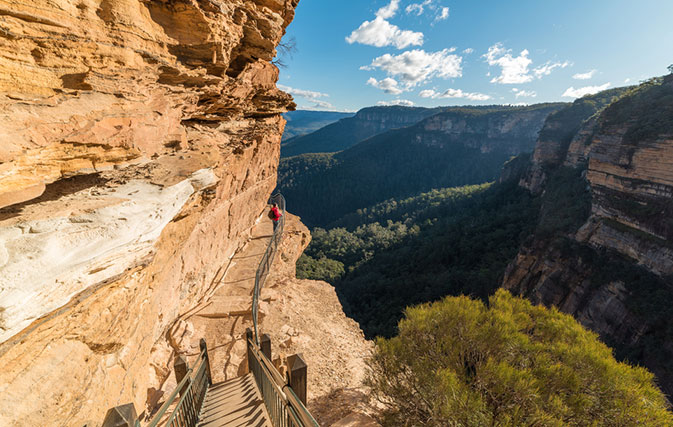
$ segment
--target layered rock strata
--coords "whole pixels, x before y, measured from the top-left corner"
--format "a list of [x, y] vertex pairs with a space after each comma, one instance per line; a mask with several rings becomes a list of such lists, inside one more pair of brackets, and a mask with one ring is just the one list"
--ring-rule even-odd
[[279, 114], [294, 106], [290, 96], [274, 87], [279, 73], [271, 63], [276, 46], [292, 19], [297, 0], [211, 1], [191, 0], [57, 0], [46, 2], [0, 1], [0, 290], [0, 425], [98, 425], [109, 407], [132, 401], [141, 413], [169, 374], [171, 353], [158, 357], [176, 320], [218, 284], [229, 260], [247, 238], [275, 185], [280, 141], [284, 123]]
[[544, 124], [546, 117], [562, 108], [565, 104], [540, 104], [530, 107], [504, 109], [500, 111], [449, 111], [437, 114], [424, 120], [413, 128], [416, 142], [431, 146], [437, 146], [442, 148], [453, 143], [459, 143], [468, 147], [477, 149], [484, 153], [499, 151], [512, 155], [516, 155], [533, 150], [537, 136]]
[[[673, 238], [671, 218], [673, 214], [673, 124], [670, 119], [673, 108], [673, 76], [669, 75], [632, 90], [597, 115], [585, 121], [573, 136], [558, 145], [539, 140], [529, 174], [521, 180], [521, 185], [543, 195], [543, 211], [553, 211], [557, 219], [582, 210], [577, 208], [585, 199], [590, 207], [579, 226], [561, 229], [554, 234], [537, 232], [505, 271], [504, 286], [537, 302], [555, 306], [573, 315], [616, 348], [619, 356], [646, 366], [656, 374], [662, 388], [669, 396], [673, 396], [673, 366], [670, 361], [673, 354], [667, 301], [673, 294]], [[586, 194], [564, 201], [557, 196], [562, 185], [586, 187]], [[577, 177], [570, 182], [557, 179], [561, 175]]]

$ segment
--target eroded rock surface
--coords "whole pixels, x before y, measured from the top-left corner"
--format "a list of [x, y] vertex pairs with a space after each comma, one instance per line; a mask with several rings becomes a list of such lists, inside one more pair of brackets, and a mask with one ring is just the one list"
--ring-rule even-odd
[[0, 425], [98, 425], [109, 407], [132, 401], [141, 413], [152, 401], [170, 373], [172, 350], [167, 333], [183, 326], [176, 322], [218, 284], [230, 259], [244, 243], [276, 183], [279, 146], [284, 123], [279, 114], [294, 107], [290, 96], [275, 88], [278, 72], [271, 62], [278, 42], [292, 19], [298, 0], [211, 1], [191, 0], [56, 0], [41, 2], [0, 1], [0, 292]]

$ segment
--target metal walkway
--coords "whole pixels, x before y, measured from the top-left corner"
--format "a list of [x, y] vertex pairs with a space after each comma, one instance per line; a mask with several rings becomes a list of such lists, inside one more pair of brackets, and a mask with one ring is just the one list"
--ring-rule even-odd
[[241, 427], [245, 426], [258, 427], [273, 427], [253, 375], [250, 373], [244, 376], [213, 385], [209, 388], [204, 401], [200, 417], [199, 427]]

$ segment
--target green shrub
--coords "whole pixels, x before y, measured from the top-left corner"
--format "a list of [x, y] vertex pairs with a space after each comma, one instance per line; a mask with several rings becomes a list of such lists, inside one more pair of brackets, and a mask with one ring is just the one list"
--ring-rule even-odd
[[385, 426], [599, 426], [630, 426], [634, 425], [673, 426], [673, 415], [667, 409], [667, 400], [654, 384], [654, 376], [645, 369], [617, 362], [609, 348], [598, 340], [597, 335], [586, 330], [570, 316], [533, 304], [499, 289], [489, 300], [489, 305], [464, 297], [448, 297], [439, 302], [408, 308], [399, 326], [399, 335], [390, 339], [378, 339], [375, 354], [369, 362], [371, 369], [367, 381], [375, 396], [384, 406], [382, 421]]

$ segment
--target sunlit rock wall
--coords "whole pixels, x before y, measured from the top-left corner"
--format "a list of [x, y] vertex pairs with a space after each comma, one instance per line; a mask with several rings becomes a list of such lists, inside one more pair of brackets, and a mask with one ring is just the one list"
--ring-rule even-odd
[[203, 294], [217, 284], [230, 257], [243, 242], [276, 184], [279, 145], [284, 123], [279, 114], [294, 106], [290, 96], [275, 88], [279, 70], [271, 63], [278, 43], [291, 19], [298, 0], [86, 0], [0, 1], [0, 367], [0, 425], [98, 425], [109, 407], [132, 401], [140, 413], [167, 376], [171, 354], [152, 350], [165, 347], [166, 333], [180, 315], [196, 305]]

